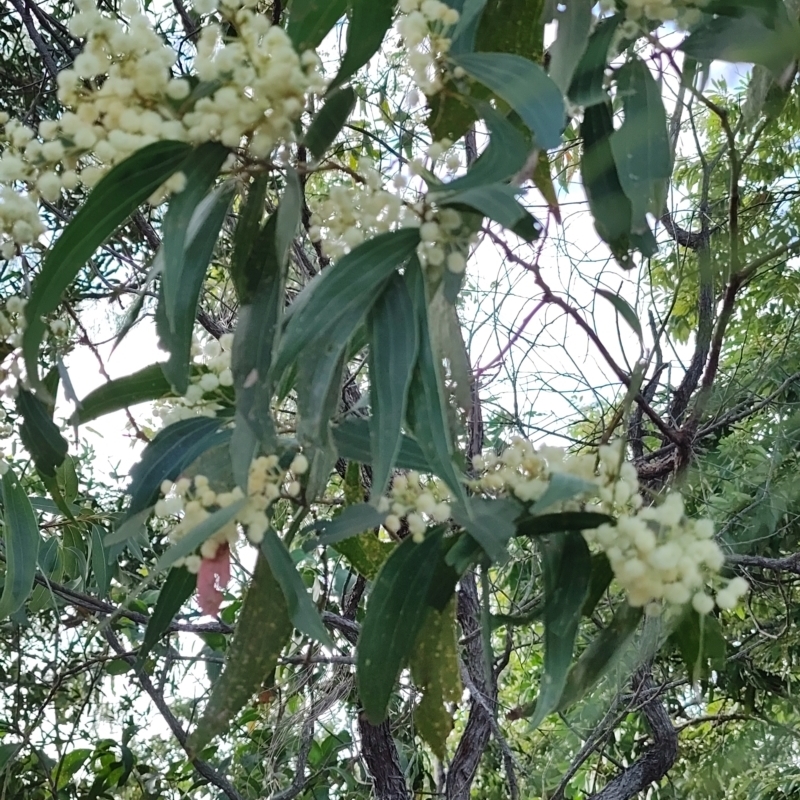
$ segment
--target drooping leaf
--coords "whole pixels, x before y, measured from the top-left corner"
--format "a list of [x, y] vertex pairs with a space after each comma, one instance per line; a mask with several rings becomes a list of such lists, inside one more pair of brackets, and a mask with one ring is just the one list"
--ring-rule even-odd
[[550, 163], [548, 155], [545, 151], [541, 151], [532, 175], [532, 181], [534, 185], [539, 191], [546, 202], [551, 213], [557, 223], [561, 224], [561, 214], [557, 195], [551, 172]]
[[163, 429], [145, 448], [139, 461], [131, 470], [131, 482], [127, 490], [132, 499], [128, 511], [128, 518], [153, 504], [157, 497], [161, 483], [165, 480], [175, 480], [183, 469], [190, 464], [202, 453], [216, 443], [216, 436], [222, 421], [216, 418], [199, 417], [179, 421]]
[[419, 241], [419, 232], [415, 229], [405, 229], [379, 235], [361, 245], [311, 281], [294, 302], [289, 320], [281, 341], [274, 369], [276, 376], [280, 374], [305, 351], [319, 342], [324, 342], [328, 334], [342, 319], [352, 313], [354, 308], [361, 308], [365, 317], [379, 289], [395, 270], [413, 254]]
[[402, 428], [405, 418], [408, 394], [419, 349], [419, 327], [406, 283], [399, 275], [395, 274], [390, 279], [385, 289], [371, 310], [368, 320], [370, 335], [369, 368], [370, 380], [370, 399], [373, 423], [371, 427], [372, 477], [371, 497], [377, 498], [383, 495], [389, 480], [401, 442]]
[[397, 0], [350, 0], [350, 16], [347, 32], [347, 44], [345, 54], [337, 74], [329, 88], [334, 89], [346, 81], [372, 58], [380, 47], [387, 32], [391, 26]]
[[582, 609], [581, 614], [586, 617], [591, 617], [598, 603], [608, 588], [613, 578], [613, 571], [607, 556], [601, 552], [592, 555], [591, 578], [588, 593]]
[[[227, 148], [217, 142], [207, 142], [202, 144], [187, 157], [181, 169], [186, 178], [185, 188], [171, 197], [163, 222], [163, 265], [162, 280], [164, 312], [171, 330], [176, 331], [182, 318], [184, 305], [179, 299], [189, 285], [193, 284], [197, 265], [188, 263], [189, 247], [192, 238], [189, 234], [189, 228], [200, 203], [209, 192], [229, 152]], [[205, 272], [206, 263], [201, 267]]]
[[671, 150], [667, 127], [667, 120], [660, 89], [647, 66], [639, 58], [627, 62], [617, 73], [618, 93], [622, 99], [625, 119], [622, 125], [609, 139], [620, 183], [631, 204], [632, 232], [639, 234], [650, 231], [645, 215], [649, 212], [660, 217], [666, 197], [666, 187], [672, 171]]
[[329, 520], [317, 520], [304, 530], [316, 530], [319, 534], [317, 539], [309, 542], [306, 549], [310, 549], [319, 545], [329, 545], [340, 542], [348, 538], [382, 525], [387, 514], [379, 512], [373, 505], [363, 503], [347, 506], [340, 514]]
[[408, 266], [405, 274], [420, 329], [420, 343], [418, 359], [409, 393], [408, 421], [418, 443], [432, 469], [446, 482], [457, 499], [465, 500], [465, 492], [454, 464], [455, 453], [445, 403], [445, 395], [440, 365], [436, 363], [430, 337], [428, 321], [428, 308], [424, 278], [416, 257]]
[[102, 599], [107, 595], [112, 575], [112, 571], [108, 561], [109, 561], [102, 530], [97, 524], [91, 525], [91, 566], [94, 579], [94, 586], [97, 596]]
[[184, 567], [171, 569], [164, 584], [161, 589], [155, 607], [147, 625], [142, 643], [138, 653], [138, 665], [142, 665], [152, 649], [161, 637], [168, 630], [173, 619], [183, 605], [194, 593], [197, 583], [197, 576], [191, 573]]
[[437, 195], [441, 192], [460, 192], [465, 190], [505, 181], [518, 173], [525, 163], [531, 148], [520, 131], [506, 118], [484, 103], [476, 106], [481, 116], [485, 121], [490, 132], [490, 140], [486, 149], [470, 167], [466, 174], [438, 187], [431, 187], [430, 192]]
[[634, 310], [622, 296], [606, 290], [597, 288], [596, 292], [607, 300], [614, 306], [617, 311], [636, 334], [641, 343], [643, 339], [643, 334], [640, 322]]
[[316, 159], [321, 159], [325, 154], [343, 127], [355, 107], [356, 99], [355, 91], [350, 87], [335, 91], [327, 96], [324, 104], [312, 121], [303, 138], [303, 142]]
[[234, 236], [234, 245], [231, 261], [231, 277], [240, 303], [244, 304], [250, 301], [249, 296], [257, 282], [260, 275], [260, 267], [256, 271], [255, 281], [251, 276], [249, 268], [253, 251], [257, 245], [266, 203], [266, 195], [270, 182], [270, 175], [263, 173], [253, 178], [248, 189], [246, 201], [242, 205]]
[[213, 512], [204, 520], [186, 532], [182, 538], [166, 550], [159, 558], [155, 566], [155, 571], [163, 571], [171, 567], [178, 561], [195, 552], [209, 538], [234, 520], [236, 516], [248, 502], [247, 498], [241, 498], [228, 505]]
[[100, 245], [157, 189], [179, 168], [191, 149], [188, 144], [161, 140], [138, 150], [130, 157], [110, 170], [95, 187], [88, 198], [47, 255], [41, 271], [34, 280], [30, 298], [25, 310], [27, 326], [23, 336], [23, 350], [28, 376], [35, 383], [38, 373], [38, 350], [46, 329], [44, 317], [56, 309], [63, 293]]
[[604, 77], [608, 62], [609, 51], [617, 29], [622, 20], [622, 16], [618, 14], [600, 21], [589, 38], [588, 43], [573, 75], [568, 94], [570, 100], [576, 105], [587, 107], [607, 101], [607, 92], [604, 86]]
[[459, 12], [459, 20], [449, 37], [451, 41], [449, 52], [454, 54], [474, 52], [475, 47], [475, 39], [482, 14], [487, 4], [487, 0], [452, 0], [448, 4]]
[[[341, 457], [350, 460], [354, 460], [367, 465], [371, 464], [371, 441], [370, 434], [371, 424], [368, 419], [360, 418], [350, 418], [339, 424], [332, 427], [332, 436], [338, 452]], [[409, 436], [402, 434], [401, 443], [395, 462], [396, 467], [402, 469], [412, 469], [424, 472], [430, 472], [431, 468], [417, 442]]]
[[71, 419], [71, 423], [80, 425], [110, 413], [134, 405], [163, 397], [171, 392], [170, 384], [164, 374], [160, 364], [151, 364], [132, 374], [109, 382], [92, 391], [81, 401], [80, 406]]
[[79, 480], [75, 466], [75, 460], [68, 454], [56, 470], [55, 478], [60, 493], [66, 506], [72, 506], [76, 501], [79, 491]]
[[253, 246], [243, 279], [244, 289], [239, 293], [248, 300], [240, 309], [237, 333], [234, 342], [231, 361], [238, 413], [265, 448], [273, 449], [275, 441], [274, 423], [271, 410], [272, 386], [271, 368], [275, 355], [283, 306], [289, 244], [299, 224], [302, 195], [296, 173], [290, 171], [287, 175], [287, 186], [277, 210], [263, 226]]
[[580, 128], [584, 147], [581, 168], [583, 182], [596, 230], [623, 266], [631, 265], [629, 252], [632, 221], [632, 209], [631, 204], [621, 185], [610, 142], [613, 131], [611, 109], [609, 103], [597, 103], [585, 109], [583, 121]]
[[191, 756], [198, 754], [213, 738], [229, 729], [231, 719], [260, 687], [262, 683], [275, 668], [281, 652], [289, 640], [293, 629], [283, 592], [274, 577], [265, 558], [259, 554], [251, 584], [245, 595], [234, 635], [228, 650], [228, 657], [225, 670], [215, 684], [201, 719], [187, 741], [187, 748]]
[[[185, 235], [185, 249], [183, 257], [176, 265], [176, 269], [180, 268], [179, 282], [175, 297], [169, 303], [165, 293], [168, 284], [162, 279], [156, 316], [156, 325], [160, 344], [171, 356], [161, 367], [176, 393], [184, 394], [188, 386], [191, 367], [191, 341], [199, 299], [208, 266], [232, 199], [234, 186], [232, 182], [223, 185], [214, 190], [195, 207]], [[166, 261], [163, 277], [167, 277]]]
[[516, 532], [515, 521], [522, 511], [521, 505], [510, 499], [487, 499], [476, 497], [468, 497], [465, 505], [452, 504], [452, 517], [461, 527], [465, 528], [480, 545], [493, 563], [504, 564], [508, 559], [507, 545]]
[[680, 49], [687, 55], [698, 60], [719, 60], [734, 63], [751, 63], [763, 65], [778, 76], [795, 59], [800, 56], [800, 24], [789, 18], [783, 3], [776, 3], [771, 8], [781, 8], [784, 13], [766, 16], [758, 12], [757, 7], [750, 7], [739, 16], [720, 16], [708, 19], [695, 28], [683, 42]]
[[[442, 205], [468, 206], [509, 229], [514, 230], [518, 223], [526, 217], [530, 216], [526, 209], [517, 201], [516, 196], [521, 190], [517, 187], [506, 184], [491, 184], [463, 190], [441, 201]], [[539, 224], [534, 222], [534, 226]]]
[[416, 544], [412, 537], [408, 537], [397, 546], [379, 572], [370, 595], [357, 651], [357, 681], [359, 694], [365, 713], [372, 724], [376, 725], [383, 721], [391, 695], [400, 672], [412, 651], [413, 646], [429, 612], [428, 593], [441, 556], [443, 530], [430, 531], [422, 543]]
[[643, 615], [643, 609], [623, 604], [617, 610], [610, 624], [596, 636], [569, 671], [564, 689], [556, 711], [561, 711], [576, 703], [594, 687], [612, 663], [620, 654], [636, 630]]
[[315, 606], [287, 548], [271, 527], [260, 544], [260, 551], [269, 564], [271, 572], [281, 587], [292, 623], [299, 631], [326, 646], [332, 647], [333, 643], [323, 625], [319, 612]]
[[291, 7], [287, 31], [297, 51], [301, 53], [309, 49], [316, 49], [331, 29], [346, 12], [348, 4], [347, 0], [294, 0]]
[[678, 621], [669, 637], [669, 641], [676, 646], [686, 667], [688, 676], [693, 683], [708, 680], [711, 670], [724, 670], [727, 646], [718, 621], [713, 615], [699, 615], [692, 607], [688, 606]]
[[453, 58], [454, 63], [464, 69], [468, 75], [481, 83], [509, 104], [531, 130], [539, 147], [549, 149], [558, 146], [565, 121], [565, 109], [561, 91], [540, 66], [523, 57], [507, 53], [479, 52], [459, 55]]
[[31, 455], [37, 468], [43, 475], [51, 478], [55, 477], [57, 467], [63, 462], [68, 450], [68, 444], [53, 421], [44, 404], [39, 399], [26, 389], [20, 389], [17, 398], [17, 409], [23, 420], [19, 433], [25, 447]]
[[555, 40], [550, 48], [549, 76], [565, 95], [571, 86], [573, 76], [587, 47], [592, 21], [592, 0], [566, 0], [565, 8], [557, 14], [558, 27]]
[[580, 533], [572, 533], [544, 540], [541, 544], [543, 578], [545, 599], [544, 618], [544, 669], [537, 703], [531, 724], [535, 728], [557, 707], [566, 683], [568, 671], [571, 662], [582, 609], [589, 589], [592, 563], [587, 544]]
[[423, 697], [413, 713], [416, 727], [424, 741], [429, 745], [437, 757], [444, 761], [446, 755], [445, 748], [446, 739], [453, 727], [453, 718], [444, 704], [459, 702], [462, 691], [459, 669], [455, 613], [455, 603], [451, 601], [443, 612], [430, 609], [416, 640], [409, 662], [412, 678], [416, 687], [422, 691]]
[[9, 469], [2, 477], [3, 529], [5, 560], [5, 577], [2, 594], [0, 598], [0, 621], [20, 610], [32, 592], [36, 570], [39, 548], [41, 539], [33, 509], [26, 494], [13, 470]]

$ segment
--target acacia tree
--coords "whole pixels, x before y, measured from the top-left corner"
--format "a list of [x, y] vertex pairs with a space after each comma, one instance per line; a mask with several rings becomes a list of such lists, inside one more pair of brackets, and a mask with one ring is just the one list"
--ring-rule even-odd
[[[750, 619], [736, 611], [748, 583], [733, 568], [796, 572], [791, 532], [794, 370], [790, 369], [794, 275], [786, 262], [800, 247], [793, 209], [795, 129], [782, 121], [796, 109], [797, 10], [780, 3], [619, 3], [606, 9], [572, 1], [560, 10], [529, 2], [378, 2], [206, 3], [163, 9], [78, 3], [76, 10], [12, 0], [4, 65], [9, 93], [0, 161], [6, 391], [13, 456], [3, 463], [4, 559], [10, 697], [3, 750], [5, 791], [11, 796], [411, 797], [522, 796], [628, 798], [662, 780], [678, 758], [678, 728], [752, 720], [757, 698], [732, 711], [718, 701], [764, 684], [771, 698], [792, 656], [782, 648], [766, 668], [745, 644], [762, 612], [776, 625], [775, 592], [762, 593]], [[565, 322], [603, 358], [618, 391], [599, 391], [587, 419], [567, 418], [576, 446], [568, 452], [530, 443], [531, 397], [519, 396], [512, 371], [493, 388], [488, 377], [537, 347], [526, 325], [548, 311], [539, 337]], [[639, 347], [628, 367], [571, 292], [557, 290], [543, 266], [561, 211], [553, 179], [577, 171], [610, 267], [651, 292], [648, 305], [606, 288], [594, 290], [628, 328], [621, 355]], [[101, 302], [122, 300], [126, 314], [114, 336], [137, 336], [137, 321], [153, 317], [165, 360], [76, 398], [62, 359], [74, 346], [94, 347], [85, 322]], [[488, 251], [504, 259], [507, 279], [536, 295], [533, 312], [502, 341], [498, 356], [473, 371], [462, 331], [484, 302]], [[67, 444], [58, 398], [74, 404], [68, 424], [79, 427], [123, 408], [144, 446], [126, 485], [94, 474], [90, 453]], [[129, 675], [167, 725], [173, 745], [142, 735], [135, 691], [117, 703], [100, 697], [112, 674]], [[745, 99], [703, 79], [711, 63], [755, 62]], [[681, 791], [713, 792], [704, 765], [718, 743], [691, 742]], [[743, 725], [736, 740], [784, 747], [787, 733]], [[207, 663], [208, 692], [195, 700], [185, 690], [199, 660]], [[700, 680], [710, 693], [702, 715], [688, 710], [686, 687]], [[679, 342], [692, 342], [686, 364], [664, 352]], [[771, 543], [753, 551], [755, 513]], [[777, 295], [787, 304], [761, 315], [757, 305]], [[729, 624], [735, 651], [726, 661], [722, 621]], [[121, 740], [91, 737], [92, 724], [117, 732]], [[555, 18], [555, 39], [544, 56], [544, 28]], [[135, 406], [149, 402], [154, 420], [144, 425]], [[721, 542], [744, 549], [725, 565]], [[617, 754], [602, 751], [617, 732]], [[763, 338], [781, 342], [764, 356]], [[748, 481], [728, 480], [747, 466]]]

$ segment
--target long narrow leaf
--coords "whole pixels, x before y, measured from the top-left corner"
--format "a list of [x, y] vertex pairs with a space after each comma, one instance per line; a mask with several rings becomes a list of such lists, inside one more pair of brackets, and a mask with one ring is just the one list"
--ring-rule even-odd
[[163, 141], [146, 146], [112, 169], [95, 187], [81, 209], [63, 232], [47, 256], [41, 271], [33, 282], [31, 296], [25, 310], [27, 326], [23, 336], [23, 349], [28, 375], [34, 381], [38, 373], [38, 350], [46, 329], [44, 318], [57, 307], [65, 290], [97, 249], [127, 218], [142, 203], [178, 169], [192, 148], [186, 143]]

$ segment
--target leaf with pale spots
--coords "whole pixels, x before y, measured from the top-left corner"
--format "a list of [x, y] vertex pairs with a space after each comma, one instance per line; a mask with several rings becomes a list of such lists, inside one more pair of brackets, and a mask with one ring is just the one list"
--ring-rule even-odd
[[227, 662], [223, 673], [214, 685], [211, 695], [198, 724], [187, 740], [187, 750], [193, 758], [214, 738], [229, 729], [232, 718], [247, 702], [277, 665], [281, 652], [290, 639], [293, 628], [284, 595], [265, 558], [259, 555], [250, 587], [246, 592], [233, 637], [228, 650]]
[[444, 760], [446, 753], [446, 740], [453, 727], [453, 718], [444, 704], [458, 702], [462, 692], [459, 669], [455, 613], [455, 603], [452, 599], [443, 611], [430, 609], [416, 640], [409, 661], [411, 675], [415, 685], [422, 691], [423, 696], [414, 713], [414, 719], [420, 735], [439, 759]]

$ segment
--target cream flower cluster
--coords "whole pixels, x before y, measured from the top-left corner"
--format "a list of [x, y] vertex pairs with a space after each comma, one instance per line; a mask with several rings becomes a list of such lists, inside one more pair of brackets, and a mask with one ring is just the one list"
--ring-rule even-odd
[[[650, 22], [675, 22], [679, 28], [686, 30], [690, 28], [702, 19], [701, 7], [706, 4], [708, 0], [697, 0], [690, 2], [683, 0], [626, 0], [625, 7], [625, 20], [618, 30], [618, 36], [623, 39], [637, 37], [648, 31]], [[605, 11], [613, 11], [617, 8], [612, 0], [602, 0], [601, 9]]]
[[408, 53], [408, 60], [414, 82], [425, 95], [432, 96], [443, 88], [441, 60], [449, 50], [451, 42], [448, 36], [459, 19], [459, 12], [439, 0], [400, 0], [399, 7], [401, 12], [396, 24], [397, 31]]
[[[298, 56], [285, 32], [237, 0], [228, 0], [219, 13], [236, 30], [236, 37], [225, 37], [219, 24], [209, 23], [201, 29], [193, 64], [195, 77], [172, 77], [178, 55], [153, 28], [134, 0], [123, 1], [122, 12], [129, 18], [127, 25], [99, 11], [92, 0], [75, 0], [79, 12], [69, 20], [70, 33], [87, 41], [72, 65], [58, 74], [58, 99], [66, 108], [57, 120], [42, 120], [36, 130], [3, 115], [0, 142], [0, 253], [10, 259], [18, 246], [32, 243], [45, 231], [36, 209], [40, 199], [55, 203], [63, 190], [94, 186], [109, 168], [149, 144], [164, 139], [196, 144], [216, 140], [231, 148], [241, 148], [255, 158], [267, 158], [279, 142], [294, 140], [294, 125], [303, 109], [307, 93], [325, 90], [318, 57], [311, 51]], [[182, 188], [185, 178], [177, 173], [152, 199], [153, 204]]]
[[[473, 468], [482, 474], [469, 483], [472, 489], [496, 496], [511, 494], [524, 502], [533, 502], [544, 496], [555, 473], [568, 474], [592, 484], [592, 489], [550, 510], [593, 510], [614, 514], [618, 522], [583, 531], [586, 542], [607, 555], [615, 578], [633, 606], [647, 607], [648, 613], [659, 614], [664, 605], [682, 606], [690, 602], [698, 613], [707, 614], [716, 606], [722, 609], [733, 608], [747, 591], [747, 582], [741, 577], [723, 583], [717, 576], [725, 561], [721, 548], [714, 540], [713, 523], [708, 519], [692, 520], [686, 516], [681, 494], [670, 492], [660, 505], [643, 506], [635, 467], [624, 459], [623, 443], [599, 447], [598, 453], [569, 455], [559, 448], [535, 448], [526, 440], [516, 439], [501, 455], [478, 456], [473, 461]], [[719, 586], [713, 598], [705, 589], [710, 583]]]
[[436, 479], [424, 482], [416, 471], [410, 471], [406, 474], [394, 476], [388, 497], [381, 498], [378, 508], [382, 513], [389, 512], [384, 522], [384, 528], [393, 533], [399, 532], [404, 516], [410, 532], [416, 542], [422, 542], [428, 523], [444, 523], [450, 518], [451, 510], [448, 501], [450, 494], [445, 485]]
[[[19, 296], [11, 296], [5, 302], [4, 308], [0, 313], [0, 338], [10, 350], [3, 360], [3, 365], [0, 369], [0, 392], [7, 397], [16, 397], [20, 385], [27, 388], [28, 383], [21, 356], [21, 349], [22, 338], [26, 325], [24, 311], [28, 300]], [[4, 423], [0, 431], [0, 435], [6, 436], [10, 434], [9, 426]]]
[[[197, 552], [179, 561], [191, 572], [197, 574], [203, 559], [214, 560], [221, 545], [234, 546], [239, 538], [239, 526], [243, 526], [248, 541], [256, 545], [262, 541], [269, 526], [267, 510], [279, 497], [295, 497], [302, 491], [298, 478], [308, 470], [308, 461], [304, 455], [297, 453], [287, 470], [280, 467], [278, 455], [262, 456], [251, 462], [248, 478], [247, 502], [232, 520], [203, 543]], [[215, 511], [229, 506], [246, 496], [239, 486], [230, 491], [215, 492], [206, 476], [198, 475], [193, 478], [180, 478], [177, 482], [164, 481], [161, 486], [162, 498], [156, 503], [154, 512], [157, 517], [170, 519], [180, 515], [180, 520], [169, 532], [169, 541], [176, 543]]]
[[[360, 180], [331, 186], [326, 197], [310, 200], [311, 211], [309, 235], [312, 241], [321, 243], [323, 254], [335, 260], [355, 248], [369, 237], [405, 226], [419, 224], [418, 219], [398, 195], [386, 190], [381, 175], [368, 158], [359, 160], [358, 173]], [[402, 188], [404, 182], [399, 177], [396, 181], [396, 188]]]
[[221, 408], [221, 391], [233, 386], [233, 377], [231, 369], [231, 352], [233, 344], [233, 333], [222, 334], [219, 341], [210, 337], [204, 342], [195, 337], [192, 346], [192, 373], [191, 382], [185, 395], [179, 398], [156, 401], [153, 411], [154, 416], [162, 420], [164, 426], [196, 416], [214, 417]]

